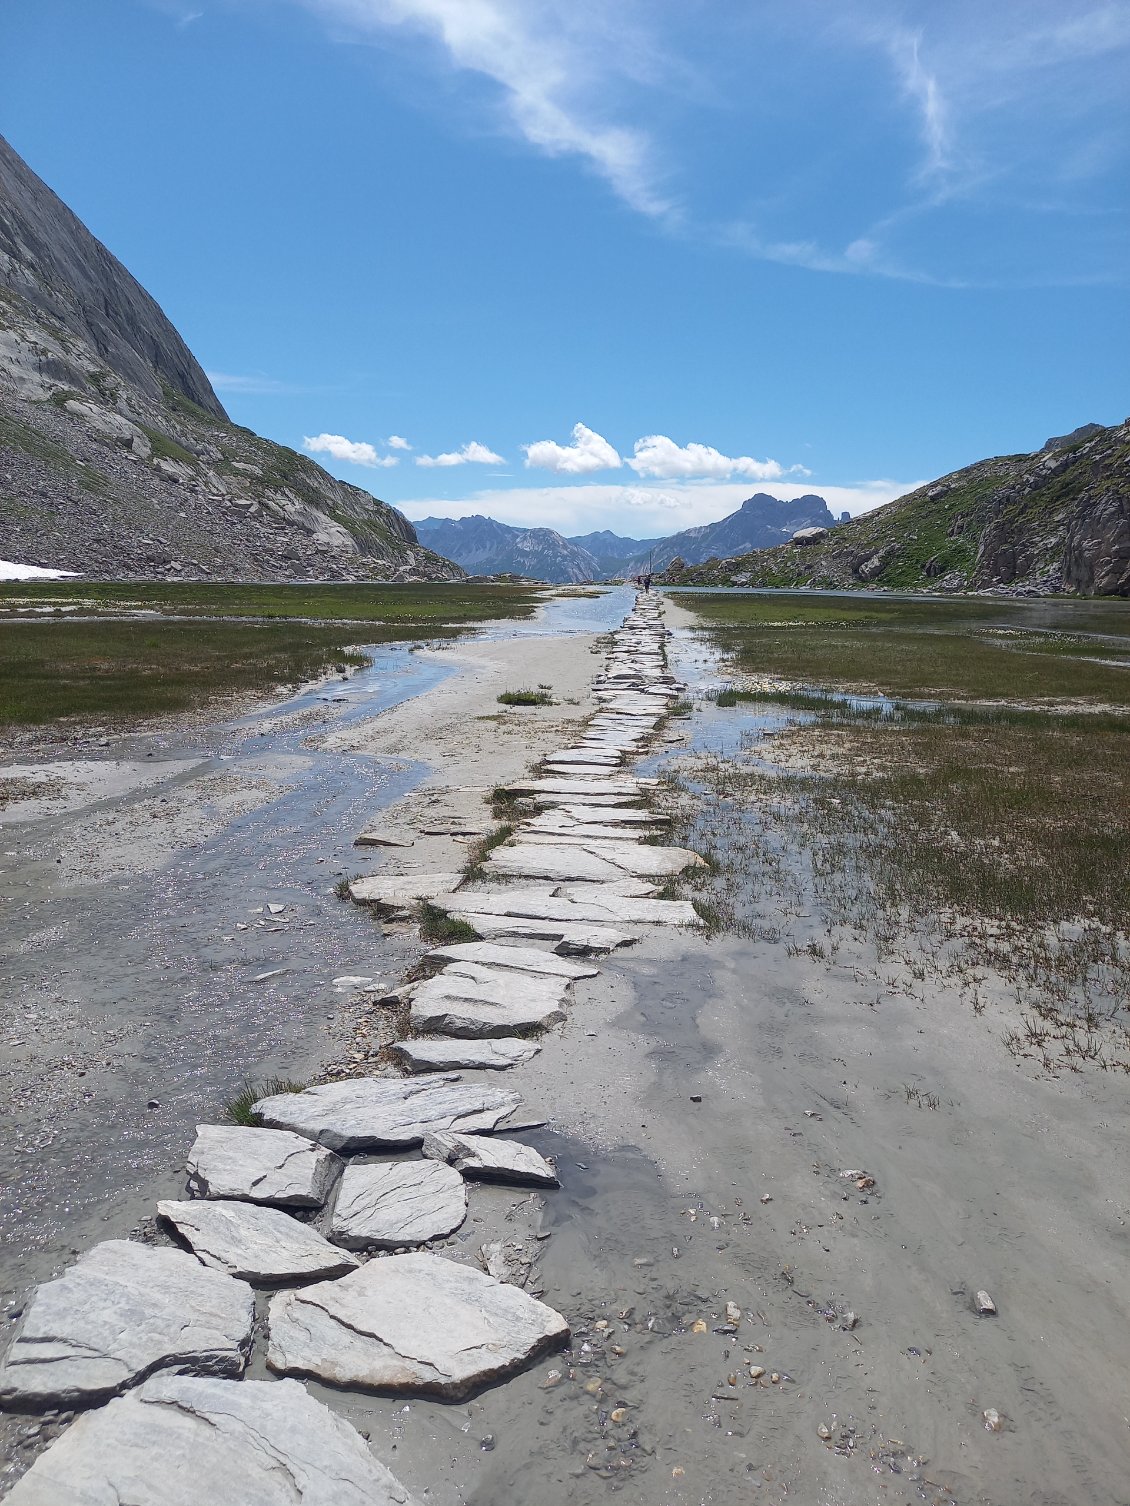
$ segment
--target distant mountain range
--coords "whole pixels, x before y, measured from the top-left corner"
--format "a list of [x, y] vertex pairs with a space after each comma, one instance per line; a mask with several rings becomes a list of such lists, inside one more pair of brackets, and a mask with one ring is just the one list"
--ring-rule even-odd
[[419, 540], [431, 550], [455, 562], [471, 574], [514, 573], [552, 582], [576, 582], [662, 570], [679, 558], [689, 566], [720, 555], [736, 555], [786, 542], [797, 530], [811, 527], [832, 528], [837, 522], [823, 498], [813, 494], [787, 500], [760, 493], [744, 501], [739, 509], [721, 520], [664, 537], [643, 540], [616, 535], [608, 529], [570, 538], [548, 528], [520, 528], [478, 515], [456, 519], [427, 518], [414, 524]]
[[905, 591], [993, 591], [1014, 595], [1073, 594], [1130, 597], [1130, 422], [1111, 427], [1090, 423], [1046, 442], [1038, 451], [981, 460], [845, 523], [827, 535], [741, 556], [694, 561], [683, 555], [686, 567], [667, 568], [666, 579], [672, 583], [798, 588], [874, 587]]

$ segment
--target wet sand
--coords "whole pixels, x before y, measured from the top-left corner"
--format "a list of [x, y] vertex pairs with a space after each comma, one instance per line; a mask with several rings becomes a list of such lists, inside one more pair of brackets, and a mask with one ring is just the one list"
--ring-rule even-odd
[[[524, 1136], [557, 1161], [562, 1190], [530, 1198], [512, 1189], [476, 1187], [464, 1239], [542, 1231], [534, 1283], [574, 1326], [571, 1350], [462, 1405], [315, 1392], [355, 1422], [405, 1484], [438, 1506], [655, 1502], [986, 1503], [1130, 1502], [1124, 1467], [1130, 1427], [1123, 1359], [1130, 1331], [1125, 1273], [1130, 1192], [1125, 1080], [1097, 1074], [1042, 1078], [1008, 1055], [999, 1038], [1013, 1021], [1004, 991], [979, 1015], [954, 991], [917, 981], [894, 962], [881, 968], [844, 936], [835, 964], [785, 948], [821, 933], [813, 917], [782, 901], [768, 917], [783, 933], [772, 941], [659, 933], [601, 962], [601, 977], [579, 983], [569, 1020], [508, 1080], [547, 1127]], [[99, 1106], [30, 1157], [15, 1186], [33, 1216], [4, 1201], [8, 1291], [97, 1237], [125, 1233], [158, 1196], [175, 1195], [192, 1122], [216, 1114], [223, 1073], [311, 1070], [341, 1045], [353, 1017], [327, 984], [337, 972], [399, 977], [420, 949], [325, 894], [337, 870], [408, 871], [458, 865], [460, 844], [446, 836], [365, 858], [348, 843], [370, 816], [398, 830], [424, 824], [486, 824], [482, 793], [525, 767], [587, 709], [595, 639], [516, 637], [438, 654], [455, 672], [398, 708], [319, 733], [302, 756], [350, 765], [346, 791], [310, 790], [311, 771], [284, 764], [259, 774], [271, 802], [226, 827], [193, 863], [180, 855], [144, 886], [162, 896], [145, 914], [123, 897], [112, 968], [97, 954], [106, 939], [70, 893], [37, 921], [54, 939], [15, 953], [21, 1023], [50, 994], [88, 1031]], [[502, 714], [498, 689], [550, 682], [563, 705]], [[678, 639], [673, 667], [688, 678], [710, 673], [693, 641]], [[727, 734], [706, 712], [672, 734], [712, 745]], [[142, 1105], [171, 1062], [184, 1076], [156, 1111]], [[283, 932], [250, 912], [269, 899], [295, 906]], [[66, 1209], [34, 1192], [48, 1165], [50, 1189], [75, 1188]], [[164, 1000], [154, 1050], [137, 1016]], [[67, 1035], [48, 1019], [39, 1068]], [[48, 898], [52, 853], [45, 837], [37, 882]], [[282, 964], [294, 972], [254, 987], [248, 976]], [[978, 1318], [972, 1300], [984, 1287], [999, 1313]], [[904, 1083], [938, 1097], [936, 1110], [907, 1099]], [[278, 789], [287, 778], [305, 794], [292, 808]], [[116, 889], [103, 887], [100, 902], [113, 920]], [[124, 1153], [110, 1143], [124, 1120]], [[18, 1118], [34, 1127], [34, 1102]]]

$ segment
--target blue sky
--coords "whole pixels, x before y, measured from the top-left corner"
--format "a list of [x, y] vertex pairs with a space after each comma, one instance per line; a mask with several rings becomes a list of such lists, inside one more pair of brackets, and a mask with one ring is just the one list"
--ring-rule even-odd
[[0, 131], [159, 299], [210, 373], [233, 419], [316, 456], [333, 471], [418, 516], [482, 511], [511, 522], [648, 536], [719, 518], [752, 491], [818, 491], [854, 512], [985, 455], [1026, 450], [1082, 422], [1127, 416], [1128, 3], [838, 0], [6, 0], [0, 31], [6, 62]]

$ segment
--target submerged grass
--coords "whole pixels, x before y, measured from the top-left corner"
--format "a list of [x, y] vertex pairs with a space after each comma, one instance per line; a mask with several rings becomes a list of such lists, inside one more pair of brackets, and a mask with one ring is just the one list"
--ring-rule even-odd
[[[693, 847], [712, 840], [722, 848], [721, 881], [709, 881], [703, 897], [717, 909], [707, 924], [737, 930], [756, 907], [817, 912], [828, 932], [820, 954], [834, 958], [836, 927], [846, 927], [873, 943], [876, 958], [897, 960], [920, 982], [929, 972], [956, 979], [983, 1009], [979, 985], [989, 975], [1023, 1001], [1027, 1026], [1005, 1039], [1009, 1049], [1048, 1062], [1053, 1041], [1061, 1062], [1130, 1068], [1130, 942], [1125, 898], [1130, 891], [1130, 716], [1126, 670], [1071, 661], [1059, 648], [985, 646], [967, 631], [1001, 603], [870, 603], [842, 623], [843, 602], [807, 602], [817, 628], [792, 622], [794, 598], [746, 598], [726, 602], [727, 629], [709, 631], [731, 672], [778, 673], [785, 667], [806, 689], [723, 690], [716, 704], [777, 703], [781, 718], [769, 736], [751, 734], [733, 754], [700, 754], [689, 767], [694, 797], [686, 806], [678, 839]], [[1130, 609], [1104, 604], [1086, 619], [1102, 621], [1102, 655], [1116, 661], [1130, 651]], [[844, 691], [869, 681], [914, 698], [863, 703]], [[1053, 625], [1081, 604], [1040, 602], [1037, 609]], [[972, 698], [1006, 682], [1013, 701], [984, 706]], [[730, 636], [744, 612], [754, 619], [753, 635]], [[884, 622], [879, 641], [859, 621], [876, 613]]]

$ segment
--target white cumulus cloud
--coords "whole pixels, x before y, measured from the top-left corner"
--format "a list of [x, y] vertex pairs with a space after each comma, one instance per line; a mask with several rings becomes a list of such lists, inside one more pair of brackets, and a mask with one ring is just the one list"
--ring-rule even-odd
[[436, 455], [419, 455], [414, 463], [423, 467], [451, 467], [469, 463], [482, 464], [505, 464], [504, 458], [477, 441], [470, 441], [462, 446], [458, 451], [446, 452]]
[[693, 442], [681, 447], [665, 435], [650, 435], [637, 440], [634, 446], [634, 456], [626, 462], [642, 478], [667, 479], [701, 479], [724, 480], [734, 476], [758, 480], [774, 480], [785, 474], [783, 467], [775, 460], [760, 461], [748, 456], [729, 457], [710, 446]]
[[572, 445], [562, 446], [551, 440], [542, 440], [524, 446], [527, 467], [543, 469], [560, 474], [585, 474], [605, 469], [618, 468], [622, 463], [619, 453], [604, 437], [579, 422], [572, 429]]
[[353, 441], [341, 435], [323, 433], [316, 436], [306, 436], [303, 440], [303, 448], [313, 454], [326, 454], [339, 461], [372, 468], [384, 468], [398, 465], [397, 457], [389, 455], [381, 456], [372, 444], [362, 441]]
[[391, 449], [405, 451], [410, 451], [413, 447], [406, 438], [398, 435], [389, 435], [386, 441], [387, 446]]

